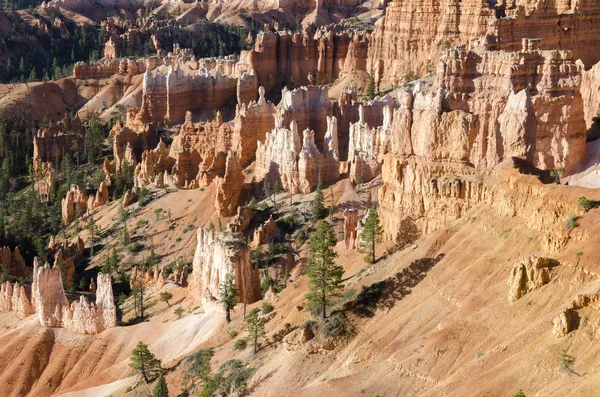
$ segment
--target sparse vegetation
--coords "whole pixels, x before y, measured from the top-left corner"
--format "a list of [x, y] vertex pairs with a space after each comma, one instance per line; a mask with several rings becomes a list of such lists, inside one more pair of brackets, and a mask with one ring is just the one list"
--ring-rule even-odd
[[569, 369], [570, 371], [571, 367], [575, 364], [575, 357], [569, 355], [566, 349], [562, 349], [558, 356], [557, 360], [560, 367], [564, 369]]
[[566, 217], [568, 218], [565, 218], [564, 223], [565, 228], [569, 230], [575, 228], [579, 226], [578, 219], [578, 217], [574, 214], [570, 214]]
[[581, 209], [586, 212], [588, 212], [592, 209], [597, 207], [600, 203], [597, 201], [592, 200], [588, 199], [584, 196], [580, 196], [578, 200], [578, 204]]
[[171, 293], [167, 291], [164, 291], [160, 293], [159, 297], [160, 301], [167, 303], [168, 307], [170, 307], [169, 300], [171, 300], [173, 297], [172, 293]]
[[178, 307], [178, 308], [174, 310], [174, 314], [176, 314], [177, 315], [179, 319], [181, 319], [184, 312], [184, 309], [182, 307]]
[[234, 349], [237, 350], [245, 350], [247, 347], [247, 340], [243, 338], [236, 340], [236, 342], [234, 344]]
[[363, 246], [367, 253], [364, 259], [368, 263], [375, 263], [376, 243], [381, 242], [381, 238], [383, 234], [383, 230], [376, 209], [371, 208], [368, 213], [361, 236], [361, 241], [366, 242]]
[[259, 308], [254, 308], [256, 309], [251, 310], [246, 319], [248, 325], [247, 326], [248, 337], [252, 343], [254, 350], [255, 355], [260, 348], [262, 339], [264, 339], [266, 335], [264, 324], [262, 320], [259, 316]]
[[152, 397], [167, 397], [169, 396], [167, 384], [165, 379], [162, 373], [159, 377], [157, 382], [154, 388], [152, 393]]
[[153, 353], [149, 350], [147, 345], [140, 341], [134, 349], [130, 358], [131, 362], [129, 365], [132, 370], [132, 375], [140, 375], [147, 384], [161, 375], [163, 371], [161, 361], [155, 357]]
[[520, 390], [518, 391], [514, 394], [513, 395], [512, 397], [526, 397], [526, 396], [522, 389], [518, 389]]
[[306, 296], [307, 300], [314, 311], [324, 319], [327, 317], [327, 308], [331, 307], [340, 295], [343, 287], [341, 280], [343, 273], [343, 267], [334, 263], [337, 255], [334, 249], [336, 242], [335, 233], [332, 227], [325, 221], [321, 221], [311, 239], [310, 244], [310, 256], [308, 260], [308, 265], [307, 272], [310, 283], [310, 291]]
[[274, 307], [271, 303], [265, 302], [262, 305], [262, 314], [265, 315], [272, 312], [274, 309]]
[[237, 301], [237, 297], [239, 296], [239, 292], [236, 288], [234, 282], [234, 276], [231, 272], [226, 275], [225, 281], [221, 287], [220, 295], [221, 299], [221, 303], [225, 311], [226, 315], [226, 320], [228, 323], [231, 322], [231, 311], [235, 308]]

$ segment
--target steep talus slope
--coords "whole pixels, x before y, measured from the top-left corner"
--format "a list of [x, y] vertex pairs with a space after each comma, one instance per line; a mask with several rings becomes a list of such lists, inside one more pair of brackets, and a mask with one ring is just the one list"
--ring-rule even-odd
[[[593, 248], [596, 244], [600, 216], [595, 209], [579, 218], [580, 225], [569, 233], [558, 219], [553, 227], [562, 235], [572, 235], [566, 244], [554, 255], [544, 248], [547, 237], [534, 226], [528, 217], [553, 217], [556, 209], [576, 200], [579, 194], [593, 195], [591, 191], [546, 185], [539, 200], [534, 198], [529, 209], [510, 214], [502, 214], [503, 203], [479, 204], [455, 222], [367, 269], [365, 278], [357, 282], [351, 275], [346, 288], [355, 288], [385, 279], [393, 286], [380, 301], [376, 315], [371, 318], [351, 317], [358, 332], [347, 344], [324, 355], [308, 355], [280, 346], [270, 353], [269, 360], [259, 371], [255, 379], [267, 378], [256, 389], [254, 395], [279, 395], [290, 381], [305, 395], [374, 395], [451, 396], [459, 394], [501, 396], [516, 392], [519, 388], [546, 396], [563, 396], [567, 386], [575, 382], [581, 391], [571, 395], [588, 395], [585, 390], [598, 381], [594, 371], [600, 352], [594, 342], [598, 337], [597, 329], [600, 318], [596, 308], [586, 308], [578, 328], [559, 340], [552, 334], [553, 320], [578, 294], [595, 294], [600, 283]], [[513, 265], [530, 254], [557, 258], [559, 265], [552, 269], [549, 283], [527, 294], [513, 304], [507, 299], [510, 287], [507, 283]], [[563, 347], [578, 359], [574, 369], [580, 377], [557, 367], [557, 356]], [[523, 188], [541, 185], [534, 177], [526, 176], [521, 182]], [[347, 274], [357, 274], [351, 260], [343, 259]], [[576, 251], [582, 251], [581, 259], [576, 263]]]

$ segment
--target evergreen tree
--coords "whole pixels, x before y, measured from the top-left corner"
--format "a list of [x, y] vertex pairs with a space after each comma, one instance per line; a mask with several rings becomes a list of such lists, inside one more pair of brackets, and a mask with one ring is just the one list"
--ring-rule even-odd
[[166, 291], [162, 291], [159, 296], [160, 300], [167, 303], [168, 307], [170, 307], [169, 300], [173, 298], [173, 296], [170, 292]]
[[256, 354], [260, 346], [261, 340], [265, 338], [266, 335], [264, 322], [262, 320], [259, 316], [259, 309], [255, 307], [248, 315], [246, 319], [248, 324], [247, 329], [248, 334], [253, 344], [254, 348], [254, 353]]
[[336, 265], [335, 261], [337, 254], [334, 249], [336, 242], [335, 232], [330, 224], [325, 221], [320, 221], [315, 232], [311, 237], [310, 242], [310, 256], [308, 260], [308, 265], [307, 272], [310, 284], [310, 292], [305, 296], [312, 306], [317, 308], [323, 319], [327, 317], [327, 308], [333, 305], [335, 298], [339, 297], [343, 288], [342, 284], [343, 266]]
[[98, 228], [94, 219], [93, 215], [90, 215], [86, 227], [89, 230], [90, 234], [90, 256], [93, 256], [94, 254], [95, 235], [98, 230]]
[[312, 220], [315, 222], [325, 217], [324, 196], [322, 190], [322, 186], [321, 169], [319, 168], [318, 182], [316, 192], [311, 204]]
[[380, 222], [378, 214], [375, 208], [370, 209], [361, 234], [361, 241], [364, 242], [364, 246], [367, 252], [367, 256], [365, 256], [365, 261], [368, 263], [375, 263], [375, 253], [376, 243], [380, 242], [383, 234], [383, 230]]
[[372, 69], [369, 75], [369, 79], [366, 93], [369, 100], [373, 100], [375, 98], [376, 94], [376, 87], [374, 77], [374, 73]]
[[152, 397], [168, 397], [169, 393], [168, 394], [168, 389], [166, 381], [163, 375], [160, 375], [158, 381], [153, 390]]
[[161, 360], [157, 359], [151, 351], [149, 350], [147, 345], [140, 341], [133, 350], [130, 358], [131, 362], [129, 365], [132, 369], [131, 375], [141, 375], [145, 382], [148, 383], [162, 374], [162, 367]]
[[231, 311], [234, 310], [235, 306], [237, 302], [237, 297], [239, 296], [239, 292], [236, 288], [234, 282], [234, 277], [231, 272], [226, 275], [225, 281], [221, 287], [220, 295], [221, 303], [226, 313], [226, 321], [229, 323], [231, 320]]

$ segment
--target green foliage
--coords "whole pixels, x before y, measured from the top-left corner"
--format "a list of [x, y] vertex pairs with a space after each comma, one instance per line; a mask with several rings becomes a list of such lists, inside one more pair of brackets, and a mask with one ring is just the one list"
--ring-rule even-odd
[[230, 339], [234, 339], [238, 336], [238, 332], [234, 330], [231, 330], [228, 334], [228, 335]]
[[376, 96], [376, 87], [373, 70], [372, 69], [369, 75], [368, 85], [367, 87], [366, 94], [369, 100], [373, 100]]
[[206, 382], [210, 377], [210, 372], [211, 368], [210, 363], [215, 351], [211, 349], [203, 349], [185, 358], [184, 364], [189, 365], [189, 366], [184, 376], [184, 382], [188, 382], [191, 380], [199, 380]]
[[254, 353], [256, 354], [260, 348], [261, 340], [265, 338], [266, 334], [265, 329], [265, 324], [259, 316], [259, 309], [255, 308], [246, 316], [247, 328], [248, 336], [252, 343], [254, 348]]
[[262, 285], [261, 283], [262, 296], [264, 297], [268, 290], [275, 285], [275, 282], [271, 276], [267, 273], [267, 274], [263, 280]]
[[513, 395], [512, 397], [526, 397], [526, 396], [522, 389], [518, 389], [520, 390], [514, 394]]
[[368, 263], [375, 263], [375, 253], [376, 243], [380, 242], [383, 234], [383, 229], [381, 225], [377, 211], [373, 208], [370, 209], [361, 234], [361, 239], [364, 243], [363, 248], [367, 251], [367, 255], [364, 260]]
[[327, 315], [327, 308], [331, 306], [335, 303], [335, 299], [339, 297], [343, 288], [342, 284], [343, 266], [336, 265], [335, 261], [337, 254], [334, 249], [336, 242], [335, 232], [329, 223], [325, 221], [321, 221], [318, 226], [310, 241], [310, 256], [308, 260], [308, 265], [307, 272], [310, 283], [310, 291], [306, 296], [307, 300], [313, 305], [319, 307], [318, 311], [324, 319]]
[[180, 320], [182, 317], [183, 312], [184, 314], [184, 309], [181, 307], [177, 307], [179, 308], [175, 309], [174, 314], [176, 314]]
[[234, 276], [231, 272], [226, 275], [225, 281], [221, 287], [220, 295], [221, 299], [221, 303], [226, 313], [226, 321], [229, 322], [231, 321], [231, 311], [234, 310], [235, 306], [237, 302], [237, 297], [239, 296], [239, 292], [236, 288], [234, 282]]
[[166, 381], [163, 375], [161, 374], [154, 388], [152, 393], [152, 397], [168, 397], [169, 393], [168, 394], [168, 389]]
[[596, 207], [600, 204], [600, 202], [594, 200], [590, 200], [585, 197], [586, 196], [581, 196], [578, 200], [578, 204], [581, 209], [586, 212], [587, 212]]
[[557, 360], [560, 367], [567, 369], [568, 369], [575, 364], [575, 357], [569, 355], [566, 349], [562, 349], [558, 356]]
[[319, 169], [318, 183], [314, 198], [311, 203], [311, 216], [313, 221], [316, 222], [322, 219], [326, 216], [326, 211], [324, 205], [324, 196], [322, 191], [322, 187], [321, 170]]
[[243, 338], [236, 340], [236, 342], [234, 344], [234, 349], [237, 350], [245, 350], [247, 347], [247, 340], [244, 338]]
[[130, 252], [136, 253], [140, 252], [144, 249], [144, 245], [142, 243], [138, 242], [133, 242], [128, 248]]
[[338, 312], [326, 319], [324, 326], [324, 336], [328, 338], [339, 337], [345, 336], [350, 333], [349, 326], [347, 320], [345, 316], [342, 312]]
[[203, 397], [207, 397], [231, 395], [245, 395], [244, 392], [247, 386], [247, 383], [256, 370], [239, 360], [229, 360], [219, 367], [217, 374], [207, 379], [203, 386], [200, 396]]
[[274, 306], [270, 303], [268, 302], [264, 302], [262, 305], [262, 314], [265, 315], [272, 312], [274, 310]]
[[563, 167], [558, 167], [551, 170], [550, 175], [553, 180], [556, 184], [560, 184], [560, 176], [565, 172], [565, 168]]
[[163, 371], [161, 361], [155, 357], [153, 353], [150, 352], [147, 345], [140, 341], [133, 350], [130, 358], [131, 362], [129, 365], [132, 370], [131, 375], [141, 375], [145, 382], [148, 383], [162, 374]]
[[164, 291], [160, 293], [159, 296], [160, 301], [166, 302], [169, 307], [170, 307], [169, 300], [173, 298], [173, 294], [167, 291]]
[[566, 229], [570, 229], [569, 230], [579, 226], [578, 219], [578, 217], [577, 216], [573, 214], [569, 214], [565, 220], [564, 221], [564, 225]]

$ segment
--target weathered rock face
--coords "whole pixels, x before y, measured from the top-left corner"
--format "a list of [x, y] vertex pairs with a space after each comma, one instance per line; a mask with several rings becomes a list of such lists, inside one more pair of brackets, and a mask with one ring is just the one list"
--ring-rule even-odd
[[595, 294], [578, 295], [575, 300], [573, 300], [567, 308], [559, 313], [553, 320], [553, 334], [558, 338], [564, 337], [575, 329], [579, 322], [579, 316], [577, 312], [578, 310], [586, 307], [596, 302], [600, 299], [600, 295], [597, 293]]
[[275, 106], [264, 98], [265, 91], [263, 87], [259, 87], [259, 98], [257, 102], [250, 102], [247, 106], [243, 104], [237, 109], [234, 124], [231, 148], [240, 156], [240, 161], [243, 166], [247, 165], [255, 159], [257, 144], [258, 141], [264, 141], [267, 132], [272, 130], [275, 126], [275, 117], [276, 111]]
[[383, 126], [372, 128], [364, 121], [363, 110], [362, 105], [359, 110], [360, 114], [359, 121], [350, 125], [350, 134], [348, 156], [348, 162], [350, 166], [349, 175], [351, 182], [356, 183], [360, 180], [364, 182], [367, 182], [375, 178], [380, 172], [381, 163], [385, 154], [389, 151], [390, 141], [391, 117], [392, 113], [389, 107], [384, 107], [384, 117]]
[[70, 224], [77, 217], [87, 213], [88, 209], [88, 197], [80, 188], [76, 185], [71, 187], [64, 198], [62, 199], [61, 204], [62, 218], [65, 225]]
[[253, 216], [254, 211], [250, 207], [246, 207], [238, 206], [236, 216], [232, 217], [227, 226], [228, 230], [233, 233], [243, 233], [249, 226]]
[[186, 266], [179, 263], [176, 268], [174, 268], [172, 273], [167, 278], [167, 269], [158, 265], [154, 265], [151, 269], [146, 269], [137, 266], [132, 269], [132, 273], [130, 279], [130, 286], [131, 288], [143, 286], [147, 287], [155, 284], [157, 289], [159, 289], [166, 284], [167, 280], [170, 280], [176, 284], [182, 286], [187, 286], [187, 279], [189, 270]]
[[134, 108], [130, 108], [127, 113], [126, 120], [124, 125], [118, 120], [110, 131], [110, 135], [113, 141], [113, 151], [115, 162], [115, 170], [121, 170], [125, 161], [132, 170], [141, 159], [142, 153], [150, 147], [157, 144], [155, 131], [147, 124], [148, 120], [144, 120], [141, 110]]
[[217, 186], [217, 191], [215, 199], [215, 207], [219, 216], [224, 217], [233, 216], [236, 212], [239, 205], [243, 204], [246, 194], [244, 183], [244, 176], [239, 159], [236, 153], [230, 150], [228, 153], [226, 161], [225, 174], [223, 178], [219, 178], [216, 182]]
[[357, 232], [358, 216], [358, 211], [353, 209], [354, 210], [344, 210], [344, 240], [346, 249], [353, 249], [358, 248]]
[[15, 277], [21, 277], [26, 278], [30, 275], [31, 271], [26, 265], [25, 261], [20, 252], [17, 246], [12, 253], [10, 247], [0, 247], [0, 265], [4, 266], [4, 271], [11, 275]]
[[248, 304], [261, 299], [260, 275], [257, 268], [253, 268], [249, 260], [249, 248], [244, 241], [239, 239], [234, 235], [200, 227], [197, 232], [197, 245], [193, 261], [193, 269], [188, 292], [196, 304], [203, 304], [206, 308], [219, 299], [221, 286], [227, 274], [233, 273], [235, 281], [235, 285], [240, 293], [240, 303], [246, 296]]
[[[201, 110], [210, 111], [236, 101], [238, 89], [238, 79], [234, 76], [223, 75], [219, 69], [208, 70], [204, 65], [196, 74], [186, 74], [179, 65], [169, 66], [167, 72], [163, 74], [158, 68], [154, 74], [148, 69], [144, 75], [141, 111], [147, 120], [155, 122], [162, 122], [166, 120], [173, 122], [184, 118], [186, 110], [196, 111]], [[249, 77], [245, 77], [244, 81], [248, 81]]]
[[256, 71], [259, 86], [263, 86], [268, 92], [277, 86], [289, 85], [327, 84], [333, 79], [338, 77], [343, 69], [349, 45], [355, 35], [347, 32], [334, 32], [326, 28], [314, 32], [308, 31], [291, 33], [287, 32], [263, 32], [257, 36], [254, 49], [249, 51], [242, 51], [237, 67], [239, 71]]
[[253, 246], [258, 246], [271, 241], [280, 237], [280, 232], [278, 227], [272, 216], [255, 230], [253, 236]]
[[330, 118], [326, 141], [327, 151], [325, 156], [316, 148], [314, 132], [308, 129], [304, 131], [301, 145], [296, 122], [292, 121], [289, 129], [277, 127], [271, 132], [266, 135], [265, 143], [259, 142], [257, 148], [255, 174], [258, 181], [267, 180], [274, 184], [277, 180], [282, 188], [293, 193], [309, 193], [318, 183], [319, 172], [320, 168], [323, 183], [335, 180], [339, 177], [339, 166], [337, 146], [337, 131], [335, 118]]
[[[416, 84], [412, 92], [402, 92], [399, 98], [400, 107], [394, 111], [389, 138], [390, 151], [385, 155], [382, 167], [383, 185], [379, 192], [379, 210], [386, 235], [395, 240], [400, 232], [411, 235], [430, 232], [459, 217], [475, 204], [482, 201], [502, 206], [496, 196], [513, 196], [499, 186], [490, 191], [479, 174], [489, 174], [496, 165], [513, 157], [529, 160], [537, 167], [547, 169], [563, 166], [569, 171], [583, 158], [585, 151], [585, 126], [579, 89], [581, 65], [574, 62], [568, 53], [553, 51], [527, 51], [515, 53], [493, 52], [466, 52], [459, 49], [446, 52], [440, 65], [437, 81], [432, 88], [423, 90], [423, 86]], [[511, 172], [501, 171], [501, 178], [506, 178], [512, 186], [518, 186]], [[535, 201], [524, 203], [519, 201], [518, 205], [534, 205]], [[543, 195], [544, 189], [539, 186], [538, 194]]]
[[[78, 301], [70, 303], [66, 297], [63, 287], [61, 272], [59, 267], [50, 268], [48, 264], [38, 269], [37, 261], [34, 265], [34, 277], [32, 287], [32, 309], [37, 313], [41, 326], [66, 328], [74, 332], [86, 334], [95, 334], [112, 327], [116, 327], [116, 308], [113, 297], [111, 279], [110, 275], [99, 273], [97, 282], [96, 303], [91, 303], [82, 295]], [[27, 302], [22, 302], [25, 307]]]
[[72, 120], [66, 114], [62, 121], [52, 124], [48, 129], [40, 129], [34, 137], [33, 144], [34, 150], [32, 160], [35, 172], [39, 170], [47, 163], [51, 164], [55, 168], [59, 166], [64, 153], [71, 152], [76, 141], [80, 148], [83, 142], [81, 122], [77, 116]]
[[5, 312], [14, 311], [18, 317], [23, 318], [27, 317], [33, 313], [33, 309], [30, 302], [30, 294], [26, 287], [22, 286], [17, 283], [11, 284], [8, 280], [6, 282], [0, 285], [0, 312]]
[[524, 258], [518, 263], [514, 265], [511, 271], [508, 282], [510, 286], [508, 301], [515, 302], [524, 295], [546, 284], [550, 281], [550, 270], [552, 266], [556, 264], [552, 259], [539, 257], [531, 255]]
[[466, 1], [446, 0], [397, 0], [388, 4], [385, 17], [376, 23], [376, 28], [369, 40], [367, 71], [374, 71], [376, 80], [385, 84], [401, 83], [407, 74], [411, 73], [422, 76], [431, 71], [431, 65], [436, 65], [441, 50], [463, 43], [467, 49], [482, 48], [488, 50], [518, 51], [521, 47], [523, 39], [540, 38], [539, 49], [571, 50], [575, 59], [582, 59], [588, 67], [596, 63], [600, 58], [594, 49], [600, 44], [600, 5], [596, 2], [587, 1], [573, 2], [535, 2], [516, 0], [510, 8], [503, 2], [497, 2], [495, 9], [487, 1], [470, 0]]

